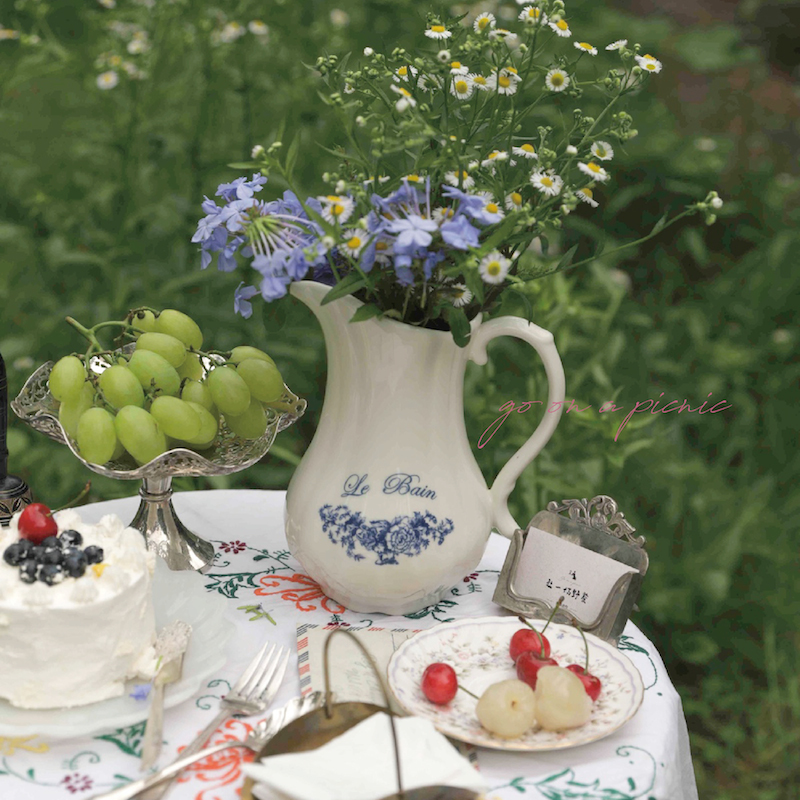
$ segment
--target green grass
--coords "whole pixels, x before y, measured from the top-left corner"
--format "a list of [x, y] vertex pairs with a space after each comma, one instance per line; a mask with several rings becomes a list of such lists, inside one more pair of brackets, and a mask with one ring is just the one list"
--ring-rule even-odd
[[[780, 98], [789, 91], [766, 59], [770, 41], [743, 42], [743, 29], [732, 23], [682, 25], [666, 16], [634, 17], [617, 4], [570, 0], [570, 24], [600, 46], [623, 36], [640, 42], [666, 65], [632, 106], [639, 135], [616, 153], [613, 179], [596, 212], [573, 215], [559, 245], [564, 252], [580, 237], [618, 242], [645, 234], [668, 207], [677, 209], [715, 187], [727, 202], [715, 227], [686, 224], [630, 253], [530, 286], [536, 322], [554, 333], [567, 373], [567, 395], [593, 410], [565, 416], [552, 441], [523, 475], [511, 499], [516, 519], [525, 521], [550, 500], [610, 493], [648, 541], [650, 568], [636, 621], [656, 643], [684, 700], [703, 800], [793, 800], [800, 777], [799, 584], [797, 405], [798, 190], [796, 116]], [[90, 1], [64, 0], [49, 7], [27, 0], [1, 22], [44, 37], [39, 47], [0, 41], [0, 342], [14, 393], [35, 365], [81, 346], [62, 319], [69, 313], [85, 323], [116, 317], [133, 305], [174, 306], [193, 314], [219, 349], [250, 341], [273, 354], [291, 388], [309, 400], [308, 411], [260, 464], [239, 475], [207, 481], [179, 480], [176, 488], [240, 487], [283, 488], [313, 435], [325, 387], [324, 342], [312, 314], [295, 300], [258, 309], [249, 322], [232, 315], [232, 294], [239, 277], [198, 270], [198, 255], [190, 241], [203, 195], [237, 174], [224, 166], [272, 140], [281, 122], [302, 141], [298, 179], [304, 190], [317, 193], [330, 160], [319, 145], [335, 147], [339, 133], [323, 114], [314, 76], [306, 67], [321, 53], [412, 45], [425, 20], [417, 2], [365, 0], [345, 4], [350, 24], [334, 26], [331, 3], [292, 0], [272, 5], [270, 44], [262, 46], [251, 33], [227, 47], [209, 45], [216, 12], [204, 2], [158, 3], [147, 19], [153, 49], [141, 57], [150, 77], [102, 93], [95, 86], [94, 59], [112, 46], [103, 25], [111, 18], [146, 18], [131, 2], [110, 13]], [[466, 391], [467, 428], [473, 444], [509, 398], [519, 402], [545, 396], [543, 371], [522, 342], [501, 340], [491, 345], [489, 366], [468, 368]], [[90, 474], [76, 468], [70, 453], [20, 425], [11, 426], [11, 464], [43, 500], [56, 505], [77, 493]], [[621, 415], [595, 413], [605, 400], [627, 407], [662, 393], [664, 401], [685, 398], [696, 408], [709, 394], [732, 405], [723, 414], [637, 415], [614, 442]], [[511, 417], [486, 447], [473, 450], [489, 482], [539, 422], [533, 411]], [[93, 478], [91, 501], [132, 494], [136, 485]], [[266, 12], [261, 3], [236, 4], [239, 23]], [[509, 300], [504, 313], [523, 313]]]

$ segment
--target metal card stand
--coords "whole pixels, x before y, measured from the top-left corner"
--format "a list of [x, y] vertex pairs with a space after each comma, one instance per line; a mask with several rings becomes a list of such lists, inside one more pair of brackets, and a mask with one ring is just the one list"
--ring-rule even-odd
[[615, 500], [601, 494], [589, 500], [577, 499], [550, 502], [545, 510], [535, 515], [525, 530], [517, 529], [514, 534], [493, 597], [495, 603], [520, 615], [538, 618], [548, 618], [554, 605], [544, 600], [523, 595], [514, 588], [521, 556], [530, 528], [537, 528], [561, 539], [619, 562], [635, 570], [619, 578], [610, 589], [598, 615], [592, 620], [581, 619], [574, 614], [557, 611], [554, 621], [569, 622], [574, 616], [584, 630], [616, 645], [635, 606], [649, 562], [644, 546], [646, 538], [633, 536], [635, 529], [618, 509]]

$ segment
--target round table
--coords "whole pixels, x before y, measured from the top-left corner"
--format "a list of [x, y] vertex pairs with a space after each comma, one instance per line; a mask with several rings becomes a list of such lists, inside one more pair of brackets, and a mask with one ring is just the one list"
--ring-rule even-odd
[[[284, 491], [218, 490], [177, 493], [174, 497], [175, 510], [189, 528], [215, 544], [216, 558], [206, 577], [206, 589], [228, 598], [228, 618], [235, 627], [226, 664], [193, 698], [165, 712], [164, 745], [158, 766], [163, 766], [204, 727], [217, 710], [218, 700], [239, 676], [264, 641], [274, 641], [297, 650], [297, 626], [302, 624], [423, 629], [447, 620], [506, 613], [490, 601], [509, 542], [493, 535], [481, 564], [436, 605], [408, 618], [351, 612], [325, 596], [289, 554], [283, 530]], [[601, 800], [694, 800], [698, 797], [691, 761], [687, 729], [679, 697], [655, 648], [630, 621], [619, 644], [642, 674], [646, 690], [642, 707], [631, 721], [605, 740], [569, 750], [549, 753], [521, 754], [478, 749], [477, 765], [491, 787], [486, 800], [530, 798]], [[143, 724], [93, 736], [57, 741], [42, 736], [0, 737], [0, 796], [5, 800], [43, 800], [88, 797], [139, 777], [139, 758]], [[186, 771], [168, 796], [176, 800], [237, 800], [244, 778], [241, 767], [247, 757], [238, 747], [214, 756]], [[104, 514], [115, 513], [128, 523], [138, 507], [138, 496], [81, 507], [83, 521], [95, 524]], [[279, 707], [301, 692], [296, 655], [272, 707]], [[215, 736], [213, 741], [243, 737], [260, 718], [230, 720]]]

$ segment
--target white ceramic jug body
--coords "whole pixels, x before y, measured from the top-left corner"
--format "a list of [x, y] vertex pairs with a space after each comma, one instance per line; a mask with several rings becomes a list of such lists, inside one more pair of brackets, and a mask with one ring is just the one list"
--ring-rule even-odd
[[307, 280], [293, 284], [290, 292], [308, 305], [320, 321], [326, 341], [328, 376], [322, 413], [315, 436], [288, 486], [285, 513], [286, 536], [291, 552], [327, 595], [354, 611], [408, 614], [438, 601], [445, 592], [479, 564], [492, 528], [509, 537], [517, 526], [505, 504], [519, 474], [552, 435], [561, 412], [547, 413], [532, 437], [501, 471], [491, 490], [487, 486], [467, 440], [463, 406], [463, 381], [468, 358], [485, 364], [487, 340], [507, 333], [530, 341], [543, 357], [549, 381], [549, 403], [565, 399], [563, 370], [550, 334], [518, 318], [502, 318], [481, 324], [480, 318], [473, 319], [470, 344], [464, 348], [456, 347], [450, 332], [429, 330], [386, 319], [348, 322], [361, 302], [350, 296], [320, 305], [330, 287]]

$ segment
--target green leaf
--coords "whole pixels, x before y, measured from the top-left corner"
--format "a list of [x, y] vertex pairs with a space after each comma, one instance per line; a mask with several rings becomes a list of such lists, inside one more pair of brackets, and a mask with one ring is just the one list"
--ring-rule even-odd
[[320, 303], [324, 305], [342, 297], [352, 294], [367, 285], [365, 280], [360, 274], [353, 272], [346, 277], [330, 289]]
[[465, 347], [469, 342], [471, 332], [469, 322], [463, 309], [450, 306], [446, 311], [446, 316], [454, 338], [455, 343], [460, 347]]
[[654, 236], [663, 229], [668, 219], [669, 215], [669, 211], [667, 211], [657, 222], [649, 235]]
[[577, 250], [579, 245], [575, 245], [567, 251], [560, 260], [557, 265], [555, 269], [556, 272], [560, 271], [570, 265]]
[[227, 168], [238, 169], [248, 169], [255, 168], [261, 166], [256, 162], [251, 162], [235, 162], [227, 164]]
[[510, 286], [511, 290], [515, 292], [515, 295], [521, 299], [525, 313], [525, 317], [528, 322], [533, 322], [533, 308], [529, 298], [526, 294], [515, 286]]
[[540, 235], [539, 238], [541, 247], [542, 255], [546, 257], [549, 252], [549, 241], [544, 235]]
[[357, 322], [362, 321], [381, 315], [382, 311], [377, 305], [369, 303], [371, 304], [366, 304], [357, 309], [351, 318], [349, 322]]
[[290, 145], [286, 156], [285, 169], [284, 169], [287, 179], [291, 181], [298, 154], [301, 141], [300, 135], [299, 134], [295, 136]]

